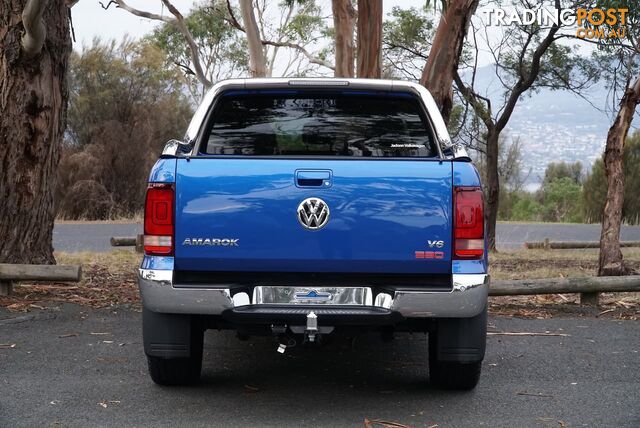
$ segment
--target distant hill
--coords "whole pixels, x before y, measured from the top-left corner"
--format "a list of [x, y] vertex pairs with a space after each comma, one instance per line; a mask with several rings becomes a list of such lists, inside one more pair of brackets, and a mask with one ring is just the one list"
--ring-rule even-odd
[[[611, 121], [607, 114], [596, 109], [583, 99], [568, 91], [553, 91], [547, 88], [524, 96], [518, 102], [507, 128], [510, 137], [521, 139], [524, 162], [527, 170], [532, 169], [526, 186], [531, 189], [539, 186], [547, 164], [554, 161], [582, 162], [586, 171], [591, 169], [593, 162], [602, 155]], [[502, 104], [500, 88], [502, 87], [495, 75], [493, 64], [477, 69], [475, 88], [483, 95], [488, 95], [492, 100], [494, 110]], [[604, 109], [608, 99], [608, 92], [603, 83], [599, 83], [584, 94], [594, 106]]]

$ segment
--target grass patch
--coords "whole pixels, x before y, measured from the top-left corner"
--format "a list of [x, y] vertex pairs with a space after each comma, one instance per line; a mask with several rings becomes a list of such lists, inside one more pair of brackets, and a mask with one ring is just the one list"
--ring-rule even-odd
[[[599, 253], [599, 249], [563, 250], [545, 250], [541, 249], [522, 250], [511, 252], [501, 252], [489, 254], [491, 278], [496, 280], [505, 279], [526, 279], [560, 277], [580, 277], [595, 276], [597, 271]], [[622, 251], [626, 262], [636, 271], [640, 271], [640, 248], [623, 248]]]
[[134, 272], [139, 266], [142, 259], [141, 254], [129, 249], [116, 249], [109, 252], [75, 252], [71, 253], [61, 252], [57, 252], [54, 254], [58, 264], [76, 265], [80, 264], [85, 268], [89, 266], [104, 266], [109, 272], [118, 273], [129, 271]]
[[[522, 250], [511, 252], [490, 253], [490, 271], [492, 280], [513, 279], [523, 279], [596, 276], [599, 254], [599, 249], [533, 250]], [[489, 297], [490, 310], [493, 314], [530, 317], [548, 317], [561, 311], [572, 312], [580, 307], [580, 294], [549, 294], [549, 295]], [[597, 313], [623, 319], [637, 319], [640, 315], [640, 293], [600, 293], [600, 301], [601, 307]], [[625, 262], [640, 273], [640, 248], [622, 248]]]

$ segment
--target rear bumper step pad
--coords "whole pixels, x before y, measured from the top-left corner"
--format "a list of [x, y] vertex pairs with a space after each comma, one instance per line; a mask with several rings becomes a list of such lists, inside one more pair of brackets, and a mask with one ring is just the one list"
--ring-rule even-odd
[[399, 313], [388, 309], [373, 307], [343, 306], [338, 308], [334, 307], [322, 307], [317, 305], [291, 306], [263, 305], [248, 305], [227, 310], [222, 313], [222, 317], [231, 322], [252, 324], [259, 323], [288, 322], [286, 323], [304, 325], [308, 314], [313, 311], [318, 317], [318, 325], [392, 325], [402, 321], [404, 317]]

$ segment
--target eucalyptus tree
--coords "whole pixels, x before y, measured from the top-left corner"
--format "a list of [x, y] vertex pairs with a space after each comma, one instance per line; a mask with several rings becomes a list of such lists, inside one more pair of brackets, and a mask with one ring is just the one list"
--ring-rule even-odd
[[382, 0], [358, 0], [357, 21], [357, 76], [364, 78], [380, 78], [382, 70]]
[[[471, 71], [465, 81], [457, 70], [454, 74], [456, 86], [462, 97], [471, 107], [485, 128], [483, 149], [486, 160], [486, 170], [485, 193], [488, 245], [491, 250], [495, 250], [495, 234], [500, 195], [499, 156], [500, 150], [500, 136], [505, 129], [520, 99], [525, 95], [540, 88], [549, 88], [553, 90], [567, 89], [579, 94], [596, 80], [600, 71], [595, 69], [592, 62], [582, 57], [573, 45], [558, 43], [568, 36], [561, 32], [562, 22], [552, 22], [547, 27], [534, 22], [533, 24], [516, 24], [503, 28], [502, 37], [497, 41], [486, 40], [490, 54], [493, 55], [495, 76], [501, 87], [500, 105], [496, 106], [489, 95], [476, 88], [474, 82], [476, 61], [471, 66]], [[513, 5], [522, 8], [530, 8], [534, 7], [526, 0], [513, 0]], [[555, 0], [555, 10], [562, 9], [560, 0]], [[545, 7], [539, 4], [535, 8]], [[477, 48], [474, 62], [477, 58]]]
[[[165, 15], [150, 12], [132, 7], [124, 0], [111, 0], [103, 5], [105, 9], [113, 6], [138, 16], [163, 22], [179, 32], [183, 40], [181, 67], [196, 78], [206, 90], [214, 83], [211, 79], [219, 73], [215, 69], [221, 63], [209, 64], [203, 56], [201, 52], [213, 49], [218, 40], [214, 37], [197, 38], [203, 32], [188, 21], [193, 13], [210, 15], [207, 20], [217, 25], [220, 18], [233, 30], [243, 35], [242, 44], [246, 60], [235, 56], [239, 52], [234, 47], [232, 60], [241, 68], [227, 67], [237, 71], [249, 71], [252, 77], [264, 77], [273, 75], [276, 64], [281, 64], [283, 68], [279, 73], [283, 75], [300, 75], [317, 68], [333, 70], [334, 65], [325, 59], [323, 51], [313, 52], [315, 45], [325, 34], [326, 26], [319, 7], [314, 0], [288, 0], [278, 3], [267, 0], [238, 0], [237, 5], [228, 0], [209, 0], [197, 5], [192, 13], [185, 15], [181, 12], [168, 0], [159, 0], [169, 13]], [[184, 52], [188, 52], [189, 64], [184, 61]], [[213, 71], [206, 66], [214, 67]], [[220, 77], [228, 77], [220, 73]]]
[[463, 51], [464, 42], [468, 32], [472, 17], [475, 13], [480, 0], [440, 0], [443, 9], [427, 60], [419, 82], [429, 90], [439, 108], [446, 123], [448, 123], [453, 106], [453, 96], [452, 85], [459, 66], [460, 58]]
[[[625, 265], [620, 247], [620, 232], [623, 215], [625, 188], [624, 157], [625, 143], [637, 106], [640, 102], [640, 12], [635, 1], [600, 0], [593, 5], [601, 10], [614, 9], [618, 10], [616, 22], [604, 20], [601, 25], [595, 26], [594, 30], [601, 30], [610, 36], [594, 39], [583, 39], [596, 43], [598, 50], [596, 57], [602, 65], [607, 67], [603, 74], [613, 91], [613, 100], [619, 99], [612, 124], [608, 132], [603, 161], [607, 184], [607, 189], [602, 218], [598, 275], [623, 275], [630, 272], [629, 267]], [[619, 37], [611, 37], [612, 33]]]
[[61, 143], [66, 124], [68, 92], [66, 75], [71, 43], [68, 8], [75, 3], [62, 0], [0, 0], [0, 100], [0, 252], [0, 263], [55, 263], [52, 245], [52, 233], [55, 215], [53, 198]]
[[357, 15], [351, 0], [332, 0], [332, 13], [334, 25], [335, 51], [335, 64], [334, 77], [354, 77], [354, 60], [355, 56], [354, 41], [354, 34]]
[[249, 69], [246, 40], [236, 29], [229, 25], [227, 21], [228, 15], [226, 2], [211, 2], [198, 5], [185, 16], [185, 23], [193, 38], [205, 80], [199, 80], [194, 69], [190, 45], [179, 28], [171, 23], [165, 23], [154, 30], [145, 40], [162, 49], [166, 54], [171, 65], [177, 66], [181, 70], [194, 100], [199, 100], [211, 83], [227, 78], [237, 77], [246, 74]]

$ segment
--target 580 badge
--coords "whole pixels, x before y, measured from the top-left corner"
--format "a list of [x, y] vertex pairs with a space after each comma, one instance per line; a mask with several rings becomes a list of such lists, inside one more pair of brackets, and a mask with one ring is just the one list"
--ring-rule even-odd
[[418, 259], [444, 259], [444, 252], [440, 251], [415, 251], [415, 258]]
[[[444, 251], [415, 251], [415, 259], [444, 259]], [[436, 248], [440, 249], [445, 246], [445, 242], [442, 240], [428, 240], [427, 243], [430, 248]]]

